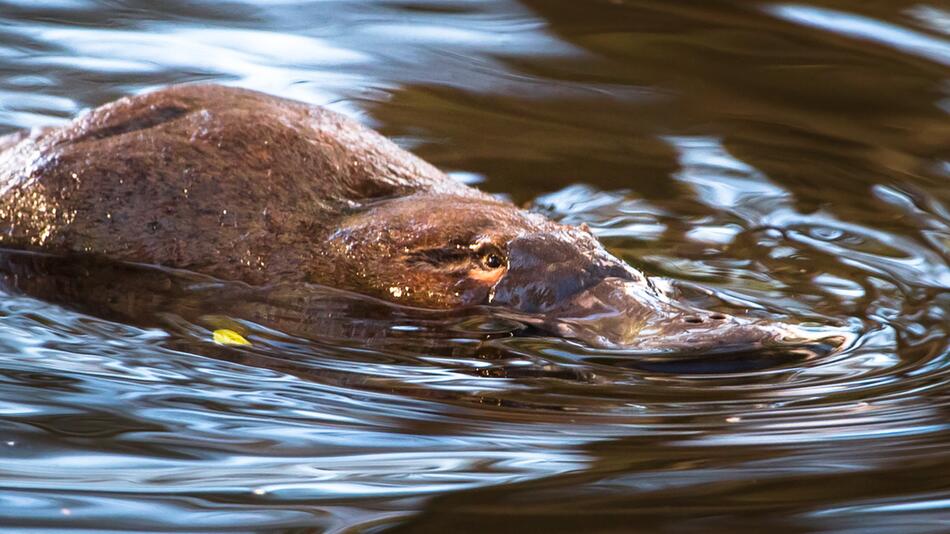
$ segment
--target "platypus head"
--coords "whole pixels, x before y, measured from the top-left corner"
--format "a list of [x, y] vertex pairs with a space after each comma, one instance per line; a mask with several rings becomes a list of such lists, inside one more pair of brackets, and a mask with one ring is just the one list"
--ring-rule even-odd
[[416, 195], [379, 202], [347, 217], [329, 239], [332, 271], [311, 278], [326, 283], [328, 273], [333, 284], [411, 306], [446, 309], [478, 305], [498, 306], [499, 312], [554, 333], [600, 347], [671, 351], [746, 350], [799, 337], [800, 332], [792, 326], [753, 320], [690, 307], [671, 298], [667, 282], [649, 277], [609, 253], [587, 229], [562, 225], [504, 202], [483, 196]]

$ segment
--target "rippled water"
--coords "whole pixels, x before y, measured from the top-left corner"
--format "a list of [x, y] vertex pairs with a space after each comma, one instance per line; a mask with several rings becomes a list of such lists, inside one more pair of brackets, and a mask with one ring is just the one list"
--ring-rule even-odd
[[[573, 223], [586, 222], [617, 253], [648, 271], [680, 279], [695, 301], [835, 325], [854, 336], [842, 351], [767, 361], [742, 356], [677, 360], [600, 351], [531, 335], [509, 335], [515, 326], [476, 314], [410, 315], [321, 288], [304, 301], [182, 273], [54, 264], [25, 297], [18, 269], [43, 259], [4, 254], [0, 322], [0, 525], [25, 529], [406, 531], [887, 532], [946, 532], [950, 527], [950, 346], [950, 11], [945, 4], [882, 0], [874, 2], [604, 1], [182, 1], [0, 0], [0, 127], [3, 131], [62, 122], [85, 108], [176, 81], [215, 80], [327, 105], [372, 125], [460, 179]], [[240, 330], [253, 344], [245, 349], [215, 346], [210, 332], [223, 327]]]

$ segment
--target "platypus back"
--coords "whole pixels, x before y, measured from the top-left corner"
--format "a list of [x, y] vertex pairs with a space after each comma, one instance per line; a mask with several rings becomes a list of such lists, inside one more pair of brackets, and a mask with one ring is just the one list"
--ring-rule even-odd
[[251, 91], [214, 85], [185, 85], [122, 100], [90, 111], [66, 126], [8, 136], [0, 140], [0, 244], [63, 253], [92, 253], [110, 258], [191, 269], [224, 278], [259, 282], [301, 278], [320, 257], [308, 252], [344, 212], [368, 200], [428, 191], [464, 195], [477, 194], [368, 128], [332, 111]]

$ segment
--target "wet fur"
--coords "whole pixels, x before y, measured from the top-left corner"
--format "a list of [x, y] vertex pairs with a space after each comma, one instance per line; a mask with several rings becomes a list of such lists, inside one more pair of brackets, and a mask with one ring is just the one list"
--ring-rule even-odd
[[121, 260], [160, 264], [253, 283], [300, 280], [319, 272], [329, 283], [338, 264], [321, 247], [338, 228], [342, 219], [378, 199], [420, 194], [488, 199], [484, 194], [455, 182], [435, 168], [358, 123], [326, 109], [245, 90], [212, 85], [186, 85], [121, 100], [95, 109], [62, 128], [10, 135], [0, 141], [0, 245], [62, 253], [86, 253]]

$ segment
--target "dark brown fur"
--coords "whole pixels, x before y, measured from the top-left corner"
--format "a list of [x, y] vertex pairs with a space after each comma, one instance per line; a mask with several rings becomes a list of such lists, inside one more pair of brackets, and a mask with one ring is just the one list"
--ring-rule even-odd
[[[62, 253], [88, 253], [118, 260], [165, 265], [255, 284], [304, 280], [351, 289], [407, 303], [437, 308], [461, 304], [453, 293], [466, 291], [455, 277], [440, 277], [436, 269], [399, 270], [395, 264], [454, 240], [470, 242], [493, 226], [510, 234], [542, 227], [555, 230], [558, 226], [463, 185], [369, 129], [329, 110], [246, 90], [210, 85], [186, 85], [123, 99], [90, 112], [64, 127], [7, 136], [0, 144], [0, 226], [0, 245]], [[413, 201], [394, 205], [386, 200], [408, 197]]]
[[65, 127], [9, 136], [0, 145], [9, 149], [0, 156], [0, 242], [8, 246], [38, 248], [54, 252], [88, 252], [115, 259], [167, 265], [255, 283], [298, 279], [327, 268], [317, 245], [325, 242], [344, 214], [369, 199], [425, 192], [485, 198], [482, 194], [454, 182], [432, 166], [402, 150], [374, 132], [329, 110], [248, 91], [212, 85], [187, 85], [117, 101], [86, 114]]

